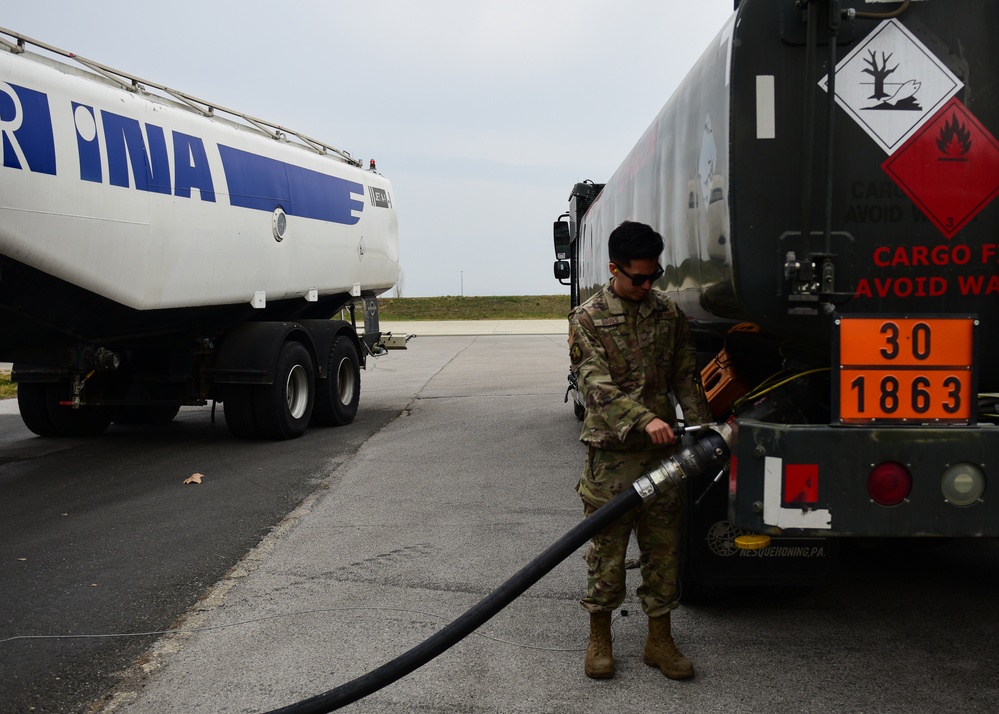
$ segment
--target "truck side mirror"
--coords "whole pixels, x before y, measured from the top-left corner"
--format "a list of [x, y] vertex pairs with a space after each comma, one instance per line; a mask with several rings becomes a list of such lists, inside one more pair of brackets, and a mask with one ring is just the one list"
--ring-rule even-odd
[[570, 262], [567, 260], [557, 260], [554, 264], [554, 277], [561, 282], [570, 278]]
[[564, 221], [555, 221], [553, 225], [554, 246], [556, 257], [561, 261], [567, 259], [571, 242], [570, 232], [568, 223]]

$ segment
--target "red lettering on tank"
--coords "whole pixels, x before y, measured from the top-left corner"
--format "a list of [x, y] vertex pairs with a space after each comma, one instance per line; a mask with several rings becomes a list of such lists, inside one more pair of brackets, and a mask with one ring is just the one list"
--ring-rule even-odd
[[[936, 296], [944, 295], [947, 291], [947, 281], [942, 277], [938, 276], [910, 278], [906, 277], [894, 278], [863, 278], [859, 281], [854, 296], [873, 298], [875, 295], [880, 298], [891, 296], [900, 298]], [[995, 276], [997, 283], [996, 288], [999, 292], [999, 276]]]
[[980, 275], [971, 276], [963, 275], [959, 275], [958, 278], [960, 290], [963, 295], [999, 294], [999, 275], [989, 275], [986, 283], [986, 276]]
[[981, 287], [984, 280], [984, 276], [958, 276], [959, 284], [962, 295], [977, 294], [981, 294]]
[[[874, 248], [872, 258], [875, 265], [879, 267], [898, 267], [964, 265], [970, 263], [972, 256], [971, 249], [966, 245], [937, 245], [931, 248], [923, 245], [907, 246], [879, 246]], [[993, 249], [988, 255], [996, 255], [996, 246], [988, 246]], [[983, 246], [983, 262], [986, 262], [986, 246]]]
[[864, 278], [859, 281], [855, 294], [860, 297], [873, 297], [871, 281], [873, 283], [873, 287], [878, 297], [883, 298], [887, 296], [889, 288], [892, 282], [891, 277], [884, 280], [880, 278], [873, 278], [873, 281]]

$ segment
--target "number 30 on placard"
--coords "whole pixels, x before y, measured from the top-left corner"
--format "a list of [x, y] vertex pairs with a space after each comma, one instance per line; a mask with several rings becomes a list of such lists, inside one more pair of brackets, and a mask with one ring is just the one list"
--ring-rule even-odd
[[970, 418], [974, 320], [970, 318], [903, 318], [895, 319], [873, 318], [842, 318], [839, 322], [839, 417], [842, 422], [885, 421], [889, 422], [964, 421]]

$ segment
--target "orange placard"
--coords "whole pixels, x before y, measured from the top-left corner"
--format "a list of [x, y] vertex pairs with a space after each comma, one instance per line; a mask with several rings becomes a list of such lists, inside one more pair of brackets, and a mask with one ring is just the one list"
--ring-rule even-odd
[[975, 397], [973, 389], [974, 318], [842, 318], [839, 322], [839, 358], [838, 362], [839, 420], [844, 423], [882, 422], [903, 424], [908, 423], [957, 422], [968, 423], [972, 420]]
[[970, 366], [972, 359], [974, 321], [970, 319], [936, 318], [919, 319], [909, 318], [842, 318], [840, 326], [840, 364], [845, 365], [882, 365], [886, 367], [911, 366]]

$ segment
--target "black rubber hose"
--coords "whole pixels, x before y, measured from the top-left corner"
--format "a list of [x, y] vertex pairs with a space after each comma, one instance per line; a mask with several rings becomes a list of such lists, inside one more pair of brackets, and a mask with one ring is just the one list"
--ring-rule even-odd
[[335, 710], [354, 702], [400, 679], [438, 656], [483, 624], [514, 600], [597, 533], [643, 502], [642, 498], [634, 488], [629, 488], [582, 521], [503, 584], [455, 620], [434, 635], [384, 665], [340, 686], [306, 700], [273, 711], [269, 714], [321, 714]]

